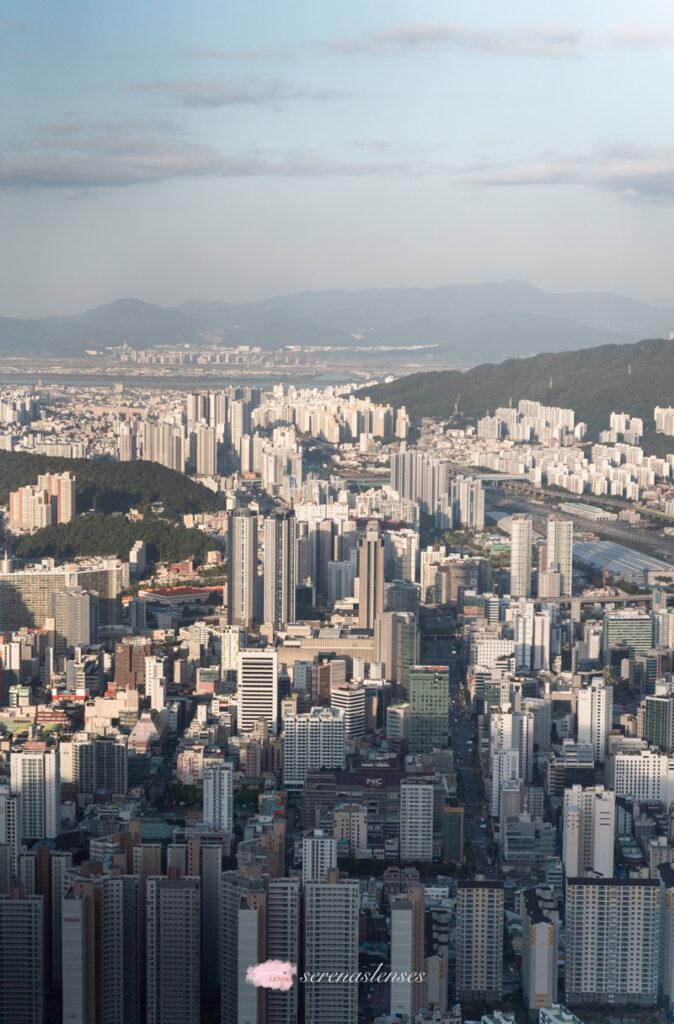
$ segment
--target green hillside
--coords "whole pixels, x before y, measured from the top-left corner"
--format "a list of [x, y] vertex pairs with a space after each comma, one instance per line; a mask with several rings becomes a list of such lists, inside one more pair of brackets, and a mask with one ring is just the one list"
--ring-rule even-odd
[[21, 452], [0, 452], [0, 504], [7, 503], [9, 493], [21, 486], [36, 484], [38, 475], [49, 472], [71, 472], [77, 477], [77, 511], [81, 513], [93, 509], [104, 513], [125, 512], [132, 508], [147, 510], [152, 502], [162, 502], [166, 517], [177, 518], [186, 513], [213, 512], [223, 507], [220, 498], [209, 489], [181, 474], [155, 463], [142, 461], [122, 462], [102, 460], [56, 458]]
[[190, 529], [154, 516], [148, 516], [142, 521], [131, 522], [122, 515], [96, 515], [79, 517], [66, 524], [46, 527], [19, 541], [16, 552], [21, 558], [32, 559], [46, 557], [69, 560], [79, 556], [117, 556], [126, 560], [136, 539], [145, 541], [148, 546], [148, 557], [151, 562], [164, 561], [177, 562], [193, 555], [197, 561], [203, 561], [206, 551], [220, 547], [218, 542], [198, 530]]
[[549, 405], [575, 408], [578, 420], [588, 423], [590, 436], [595, 436], [599, 430], [607, 429], [610, 411], [624, 411], [652, 422], [654, 405], [669, 406], [674, 404], [674, 341], [656, 339], [625, 345], [607, 345], [577, 351], [508, 360], [499, 364], [483, 364], [467, 372], [447, 371], [426, 372], [403, 377], [393, 382], [362, 390], [359, 394], [370, 396], [373, 401], [406, 406], [414, 420], [426, 416], [444, 420], [452, 417], [456, 404], [460, 420], [474, 419], [510, 402], [514, 405], [521, 399], [537, 400]]

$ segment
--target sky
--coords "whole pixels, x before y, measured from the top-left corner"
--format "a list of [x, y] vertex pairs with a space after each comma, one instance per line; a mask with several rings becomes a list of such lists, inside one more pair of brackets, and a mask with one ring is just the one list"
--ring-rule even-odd
[[114, 0], [4, 0], [0, 9], [0, 89], [4, 100], [0, 125], [0, 315], [25, 317], [76, 313], [128, 295], [169, 307], [191, 299], [243, 301], [309, 290], [433, 286], [519, 278], [549, 291], [616, 291], [659, 305], [674, 305], [671, 241], [674, 236], [674, 7], [664, 0], [545, 0], [343, 1]]

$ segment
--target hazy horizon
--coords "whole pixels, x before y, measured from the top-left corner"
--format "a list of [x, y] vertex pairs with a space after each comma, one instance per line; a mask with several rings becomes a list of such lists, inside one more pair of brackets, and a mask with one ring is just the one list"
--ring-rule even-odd
[[662, 133], [669, 116], [674, 17], [670, 4], [659, 2], [540, 3], [524, 0], [508, 11], [498, 1], [412, 4], [409, 0], [342, 8], [301, 2], [226, 9], [216, 2], [97, 6], [27, 0], [6, 6], [0, 29], [5, 110], [0, 167], [0, 207], [4, 228], [0, 314], [25, 318], [75, 314], [128, 295], [169, 308], [190, 301], [248, 301], [308, 291], [422, 287], [521, 279], [547, 292], [610, 291], [663, 307], [674, 304], [669, 263], [674, 214], [674, 144]]

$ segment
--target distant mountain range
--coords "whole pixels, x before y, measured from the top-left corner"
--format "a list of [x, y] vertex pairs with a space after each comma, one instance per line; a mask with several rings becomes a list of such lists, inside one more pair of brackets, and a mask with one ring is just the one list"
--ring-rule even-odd
[[[647, 429], [652, 425], [654, 405], [669, 406], [674, 404], [674, 340], [654, 339], [623, 345], [607, 345], [575, 351], [508, 360], [498, 364], [483, 364], [466, 372], [450, 371], [433, 371], [403, 376], [392, 382], [361, 390], [358, 394], [370, 396], [374, 401], [405, 406], [415, 419], [426, 416], [446, 421], [455, 415], [459, 423], [478, 418], [498, 407], [514, 405], [521, 399], [539, 400], [545, 404], [576, 409], [577, 421], [587, 422], [591, 437], [596, 437], [599, 430], [608, 429], [610, 411], [625, 412], [644, 418]], [[674, 439], [652, 435], [648, 439], [648, 450], [674, 451]]]
[[79, 315], [28, 320], [0, 317], [0, 354], [80, 355], [86, 350], [126, 344], [136, 349], [161, 345], [249, 345], [271, 350], [288, 345], [334, 346], [339, 348], [436, 345], [444, 358], [470, 364], [548, 352], [557, 352], [636, 341], [646, 337], [668, 337], [674, 330], [674, 307], [658, 308], [612, 293], [548, 293], [520, 281], [424, 288], [370, 290], [358, 292], [310, 292], [247, 303], [203, 302], [191, 301], [178, 308], [167, 309], [135, 299], [121, 299]]

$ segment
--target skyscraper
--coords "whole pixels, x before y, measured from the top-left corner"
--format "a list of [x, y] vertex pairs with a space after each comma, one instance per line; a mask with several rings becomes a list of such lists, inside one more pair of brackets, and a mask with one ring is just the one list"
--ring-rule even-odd
[[426, 1009], [424, 994], [424, 981], [412, 980], [413, 975], [420, 977], [425, 973], [424, 954], [425, 924], [425, 891], [423, 885], [412, 885], [407, 888], [407, 892], [391, 896], [391, 972], [394, 977], [390, 984], [390, 1012], [392, 1016], [400, 1015], [412, 1021], [414, 1011]]
[[611, 878], [614, 874], [615, 793], [600, 786], [584, 788], [577, 784], [564, 791], [563, 824], [563, 861], [567, 879], [588, 875]]
[[200, 957], [201, 939], [200, 916], [200, 879], [193, 877], [180, 878], [150, 877], [147, 881], [147, 946], [146, 969], [147, 997], [147, 1024], [200, 1024]]
[[217, 471], [217, 437], [215, 427], [210, 427], [203, 423], [199, 423], [196, 427], [196, 469], [197, 475], [214, 476]]
[[359, 627], [366, 629], [374, 629], [377, 613], [384, 611], [384, 570], [385, 544], [377, 520], [372, 520], [368, 524], [359, 546]]
[[237, 510], [228, 515], [227, 546], [228, 568], [228, 624], [249, 627], [253, 623], [255, 615], [255, 592], [257, 573], [257, 516], [248, 510]]
[[276, 736], [279, 710], [277, 652], [272, 648], [262, 650], [250, 648], [241, 650], [239, 654], [238, 683], [238, 724], [239, 732], [246, 733], [252, 731], [256, 722], [262, 718], [266, 721], [272, 734]]
[[552, 515], [548, 520], [547, 527], [547, 570], [560, 573], [560, 592], [562, 596], [570, 596], [572, 592], [573, 525], [573, 521]]
[[578, 694], [577, 710], [578, 726], [578, 742], [591, 745], [593, 749], [596, 763], [603, 763], [606, 755], [608, 736], [612, 728], [613, 712], [613, 688], [605, 684], [602, 677], [594, 677], [590, 685], [580, 690]]
[[500, 1000], [502, 992], [504, 894], [503, 883], [495, 881], [461, 881], [457, 881], [456, 935], [456, 998], [462, 1002], [472, 1002], [476, 1001], [495, 1002]]
[[532, 522], [529, 516], [517, 514], [512, 516], [511, 549], [511, 571], [510, 592], [512, 597], [529, 597], [531, 593], [532, 553]]
[[53, 608], [56, 644], [68, 648], [87, 646], [98, 642], [98, 596], [79, 587], [67, 587], [53, 594]]
[[450, 699], [449, 682], [449, 670], [448, 666], [420, 665], [413, 665], [408, 669], [407, 682], [409, 705], [408, 732], [410, 753], [430, 752], [435, 748], [445, 749], [448, 745], [449, 737], [449, 727], [448, 720]]
[[42, 1024], [44, 1016], [44, 898], [39, 895], [27, 896], [21, 886], [12, 887], [10, 895], [0, 895], [0, 997], [2, 1004], [0, 1016], [4, 1024]]
[[[358, 1024], [358, 983], [348, 980], [350, 975], [358, 971], [358, 954], [359, 884], [357, 880], [339, 880], [335, 870], [325, 882], [309, 882], [305, 887], [304, 912], [304, 961], [307, 980], [304, 986], [305, 1004], [305, 1024]], [[319, 974], [334, 972], [347, 979], [342, 981], [312, 980]]]
[[557, 1002], [558, 994], [559, 916], [556, 898], [551, 888], [547, 887], [523, 889], [520, 894], [520, 914], [522, 921], [522, 978], [523, 996], [531, 1017], [537, 1017], [541, 1007], [548, 1007]]
[[276, 630], [283, 629], [287, 624], [295, 622], [296, 552], [296, 525], [294, 512], [276, 511], [266, 517], [264, 525], [264, 621], [273, 625]]
[[233, 765], [227, 761], [220, 763], [209, 763], [204, 766], [203, 779], [203, 797], [204, 821], [210, 828], [222, 831], [231, 832], [233, 819]]
[[400, 861], [414, 861], [431, 862], [433, 858], [433, 784], [425, 779], [411, 777], [402, 780], [400, 786]]
[[11, 792], [20, 798], [21, 833], [23, 840], [54, 839], [60, 832], [60, 763], [58, 746], [48, 747], [44, 741], [27, 741], [22, 750], [11, 753]]
[[660, 939], [660, 890], [658, 880], [643, 878], [567, 878], [566, 899], [566, 967], [565, 980], [566, 1002], [571, 1006], [587, 1004], [598, 1006], [654, 1005], [658, 998]]

